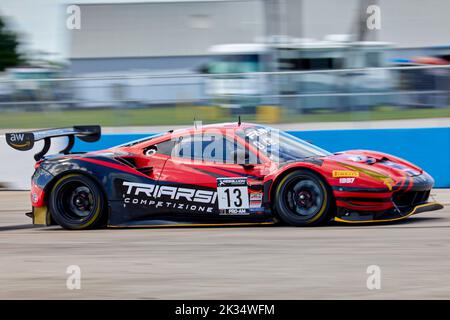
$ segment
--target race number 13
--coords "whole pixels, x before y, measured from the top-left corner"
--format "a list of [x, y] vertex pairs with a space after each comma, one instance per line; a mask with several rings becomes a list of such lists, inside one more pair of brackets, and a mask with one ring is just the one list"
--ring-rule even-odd
[[217, 190], [218, 194], [218, 201], [219, 209], [245, 209], [249, 207], [248, 188], [246, 179], [242, 178], [219, 178]]

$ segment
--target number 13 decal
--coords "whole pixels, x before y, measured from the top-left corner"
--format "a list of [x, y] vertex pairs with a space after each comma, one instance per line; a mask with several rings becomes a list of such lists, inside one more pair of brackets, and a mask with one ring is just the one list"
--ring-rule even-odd
[[217, 190], [218, 194], [218, 201], [219, 209], [247, 209], [249, 206], [249, 202], [247, 182], [246, 178], [219, 178]]
[[233, 188], [227, 188], [224, 192], [226, 193], [227, 197], [227, 206], [230, 207], [234, 206], [235, 207], [240, 208], [242, 205], [242, 193], [240, 189], [236, 188], [232, 189]]

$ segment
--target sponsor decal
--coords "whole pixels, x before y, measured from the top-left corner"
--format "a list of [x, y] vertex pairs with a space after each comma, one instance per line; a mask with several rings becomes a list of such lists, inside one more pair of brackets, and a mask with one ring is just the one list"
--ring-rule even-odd
[[259, 192], [255, 193], [250, 193], [250, 204], [249, 202], [250, 208], [261, 208], [262, 204], [263, 194], [262, 192]]
[[201, 213], [212, 213], [217, 197], [217, 193], [213, 191], [163, 185], [159, 185], [144, 183], [138, 183], [123, 181], [124, 190], [123, 199], [125, 207], [128, 204], [144, 206], [149, 206], [160, 209], [165, 208], [182, 211], [189, 211]]
[[238, 177], [240, 178], [217, 178], [217, 189], [218, 199], [219, 213], [222, 215], [249, 215], [248, 207], [249, 209], [249, 196], [248, 191], [247, 178]]
[[248, 210], [244, 209], [225, 209], [227, 210], [221, 209], [219, 212], [220, 215], [248, 215], [251, 213]]
[[338, 163], [343, 166], [350, 169], [357, 170], [358, 174], [361, 172], [371, 177], [372, 178], [382, 182], [387, 186], [390, 191], [392, 190], [392, 187], [394, 183], [394, 181], [391, 177], [384, 175], [372, 170], [360, 168], [354, 166], [348, 165], [342, 163]]
[[358, 171], [340, 170], [333, 170], [332, 173], [332, 177], [335, 178], [353, 177], [359, 177], [359, 173]]
[[217, 183], [218, 187], [231, 186], [247, 186], [247, 178], [245, 177], [243, 178], [219, 178], [217, 179]]
[[[257, 157], [259, 157], [259, 152], [261, 152], [270, 158], [275, 159], [279, 159], [280, 147], [280, 130], [264, 127], [257, 127], [253, 128], [249, 128], [245, 130], [245, 137], [243, 137], [259, 151]], [[257, 159], [251, 159], [250, 163], [251, 163]], [[253, 152], [248, 155], [252, 158]]]
[[6, 140], [8, 144], [9, 145], [15, 149], [23, 151], [28, 150], [32, 148], [34, 144], [33, 135], [32, 133], [7, 133], [6, 136]]
[[32, 194], [31, 192], [31, 200], [33, 203], [37, 203], [39, 199], [39, 197], [37, 193], [33, 192]]
[[356, 178], [340, 178], [339, 181], [339, 183], [344, 184], [350, 184], [354, 183], [355, 179]]

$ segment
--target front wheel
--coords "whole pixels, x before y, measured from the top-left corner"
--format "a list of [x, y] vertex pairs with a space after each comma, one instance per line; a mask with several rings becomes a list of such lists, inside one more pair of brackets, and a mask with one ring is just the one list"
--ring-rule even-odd
[[275, 209], [282, 221], [294, 226], [312, 226], [325, 223], [329, 220], [332, 206], [333, 206], [333, 198], [330, 190], [323, 178], [317, 174], [308, 170], [300, 169], [290, 173], [281, 180], [277, 187], [275, 197]]
[[97, 184], [91, 179], [83, 175], [77, 174], [69, 174], [58, 180], [52, 188], [49, 200], [49, 209], [55, 222], [66, 229], [78, 230], [87, 229], [98, 227], [102, 224], [104, 215], [105, 202], [105, 198], [102, 191]]

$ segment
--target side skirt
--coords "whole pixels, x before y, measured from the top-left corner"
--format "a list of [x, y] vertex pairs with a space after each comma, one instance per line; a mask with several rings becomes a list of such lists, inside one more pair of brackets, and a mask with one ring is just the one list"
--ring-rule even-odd
[[190, 223], [182, 222], [184, 223], [179, 223], [168, 221], [155, 220], [150, 222], [148, 220], [146, 223], [138, 224], [111, 225], [106, 226], [109, 228], [153, 228], [176, 227], [222, 227], [231, 226], [229, 227], [236, 226], [254, 226], [269, 225], [273, 225], [277, 223], [273, 219], [272, 221], [256, 222], [245, 222], [239, 223], [235, 222], [223, 223]]

